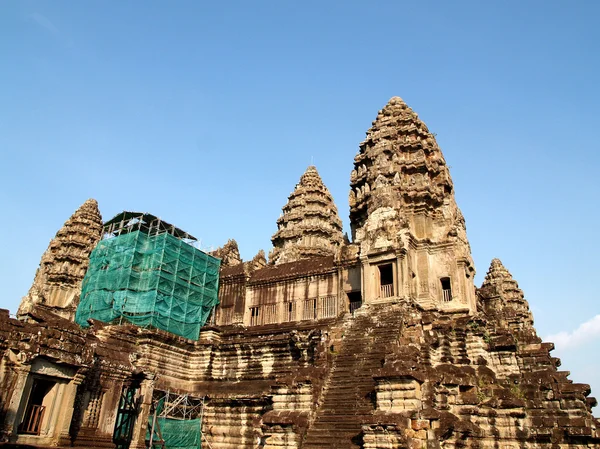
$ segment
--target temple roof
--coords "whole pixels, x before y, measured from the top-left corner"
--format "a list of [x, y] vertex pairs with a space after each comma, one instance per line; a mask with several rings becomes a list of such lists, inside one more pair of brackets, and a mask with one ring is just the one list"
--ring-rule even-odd
[[332, 197], [329, 191], [322, 181], [315, 166], [309, 166], [288, 198], [288, 202], [282, 209], [283, 213], [277, 221], [278, 231], [272, 236], [273, 249], [269, 256], [270, 263], [280, 263], [318, 256], [333, 255], [343, 240], [342, 224]]
[[271, 282], [289, 278], [297, 278], [301, 276], [306, 276], [314, 274], [321, 274], [329, 272], [335, 269], [334, 256], [321, 256], [296, 261], [277, 264], [276, 266], [269, 266], [255, 271], [250, 278], [250, 283]]

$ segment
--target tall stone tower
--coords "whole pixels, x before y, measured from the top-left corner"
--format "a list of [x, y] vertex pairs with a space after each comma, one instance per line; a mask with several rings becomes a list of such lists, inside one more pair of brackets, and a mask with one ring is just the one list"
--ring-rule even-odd
[[469, 309], [473, 311], [476, 307], [473, 279], [474, 269], [466, 234], [465, 221], [455, 201], [452, 181], [446, 163], [434, 137], [415, 112], [399, 97], [393, 97], [378, 114], [367, 134], [354, 161], [354, 169], [351, 174], [350, 217], [353, 240], [359, 245], [363, 271], [363, 293], [365, 302], [388, 297], [412, 297], [425, 307], [447, 310]]
[[276, 264], [295, 261], [301, 259], [319, 256], [334, 255], [343, 241], [342, 224], [331, 195], [314, 166], [309, 166], [290, 195], [287, 203], [283, 208], [283, 213], [277, 221], [278, 231], [272, 236], [273, 249], [269, 256], [269, 261]]
[[39, 304], [49, 308], [55, 313], [67, 319], [74, 319], [75, 312], [78, 305], [82, 282], [88, 267], [90, 254], [102, 236], [102, 219], [96, 200], [89, 199], [69, 218], [51, 241], [48, 248], [42, 256], [40, 264], [35, 276], [33, 284], [28, 293], [22, 300], [17, 315], [22, 316], [31, 310], [33, 306]]

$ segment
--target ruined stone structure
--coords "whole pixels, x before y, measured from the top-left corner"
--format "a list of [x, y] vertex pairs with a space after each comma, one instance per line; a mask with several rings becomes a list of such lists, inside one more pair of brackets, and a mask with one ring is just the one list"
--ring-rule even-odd
[[[144, 448], [162, 438], [154, 431], [159, 408], [183, 411], [179, 418], [201, 419], [202, 445], [215, 449], [268, 448], [454, 449], [591, 448], [600, 444], [599, 423], [590, 410], [596, 405], [588, 385], [572, 383], [556, 358], [551, 357], [552, 343], [543, 343], [536, 333], [530, 309], [516, 281], [498, 259], [493, 260], [481, 288], [473, 286], [474, 270], [463, 217], [455, 202], [452, 181], [436, 140], [416, 114], [400, 98], [393, 98], [377, 116], [357, 154], [351, 176], [350, 209], [353, 242], [344, 239], [334, 202], [314, 167], [308, 167], [279, 218], [268, 264], [264, 252], [245, 263], [233, 239], [212, 254], [221, 259], [219, 305], [195, 342], [161, 330], [92, 320], [90, 329], [81, 329], [65, 311], [76, 305], [87, 256], [102, 232], [95, 203], [87, 202], [65, 225], [43, 258], [33, 287], [19, 311], [19, 320], [0, 312], [0, 439], [13, 442], [52, 446]], [[60, 282], [76, 291], [66, 302], [42, 300]], [[55, 272], [71, 274], [57, 279]]]

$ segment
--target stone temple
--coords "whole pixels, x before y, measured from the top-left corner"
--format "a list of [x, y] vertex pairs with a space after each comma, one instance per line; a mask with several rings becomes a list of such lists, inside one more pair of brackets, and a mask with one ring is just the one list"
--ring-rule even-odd
[[455, 201], [453, 183], [443, 155], [429, 129], [403, 100], [395, 96], [377, 115], [349, 169], [351, 237], [345, 236], [334, 200], [315, 167], [308, 167], [283, 207], [268, 257], [262, 251], [249, 261], [242, 261], [234, 239], [209, 255], [193, 247], [194, 236], [150, 214], [125, 212], [104, 223], [95, 200], [87, 200], [60, 229], [44, 254], [30, 290], [13, 319], [6, 310], [0, 312], [0, 441], [7, 447], [168, 448], [235, 449], [239, 448], [490, 449], [568, 449], [600, 447], [600, 424], [590, 411], [596, 404], [588, 385], [572, 383], [551, 353], [554, 344], [542, 342], [536, 333], [528, 304], [513, 277], [498, 259], [492, 260], [481, 287], [474, 286], [475, 271], [463, 217]]

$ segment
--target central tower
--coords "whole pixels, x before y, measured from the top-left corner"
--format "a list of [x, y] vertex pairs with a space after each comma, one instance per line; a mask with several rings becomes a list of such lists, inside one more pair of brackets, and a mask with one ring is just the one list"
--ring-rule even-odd
[[474, 269], [467, 238], [464, 218], [455, 202], [453, 186], [447, 165], [434, 137], [415, 112], [399, 97], [393, 97], [379, 113], [366, 135], [354, 160], [354, 168], [351, 174], [350, 207], [350, 218], [353, 240], [359, 247], [362, 270], [362, 290], [366, 302], [393, 297], [411, 297], [425, 307], [447, 310], [475, 309]]

